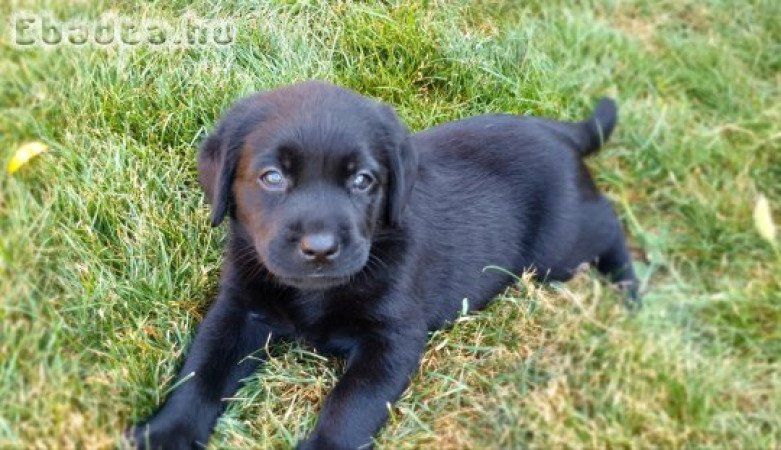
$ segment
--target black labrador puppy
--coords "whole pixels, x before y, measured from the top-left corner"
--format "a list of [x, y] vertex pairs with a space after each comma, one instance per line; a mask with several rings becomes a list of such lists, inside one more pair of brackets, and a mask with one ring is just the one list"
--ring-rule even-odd
[[583, 262], [594, 262], [599, 271], [626, 288], [629, 298], [637, 302], [637, 284], [621, 227], [607, 199], [599, 193], [581, 159], [597, 150], [609, 136], [617, 120], [615, 102], [604, 98], [587, 121], [571, 123], [510, 115], [487, 115], [451, 122], [411, 136], [390, 107], [343, 88], [320, 82], [306, 82], [250, 96], [234, 104], [202, 146], [199, 156], [199, 179], [213, 210], [211, 220], [215, 227], [229, 216], [230, 228], [219, 293], [199, 329], [180, 374], [181, 383], [154, 416], [132, 430], [138, 448], [190, 449], [205, 445], [225, 402], [257, 367], [259, 358], [246, 358], [269, 342], [299, 338], [324, 353], [346, 355], [346, 371], [324, 404], [316, 428], [298, 449], [365, 449], [388, 417], [387, 404], [399, 398], [418, 366], [430, 330], [441, 328], [460, 315], [465, 297], [471, 310], [481, 308], [514, 281], [508, 274], [483, 269], [492, 264], [516, 272], [533, 269], [541, 280], [568, 280]]

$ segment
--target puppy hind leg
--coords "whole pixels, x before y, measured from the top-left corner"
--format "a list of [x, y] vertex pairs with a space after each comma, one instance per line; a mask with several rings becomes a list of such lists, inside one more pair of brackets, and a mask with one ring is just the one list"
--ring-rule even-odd
[[586, 257], [580, 261], [587, 261], [593, 264], [599, 272], [620, 288], [626, 295], [626, 304], [631, 310], [640, 306], [638, 284], [633, 268], [630, 254], [626, 244], [624, 231], [609, 200], [601, 194], [598, 200], [581, 205], [581, 233], [577, 245], [581, 249], [580, 254]]
[[617, 233], [616, 237], [608, 248], [600, 254], [596, 262], [596, 266], [599, 272], [605, 276], [613, 283], [626, 293], [626, 304], [629, 309], [637, 309], [641, 306], [641, 302], [638, 290], [638, 281], [634, 271], [630, 254], [623, 233]]

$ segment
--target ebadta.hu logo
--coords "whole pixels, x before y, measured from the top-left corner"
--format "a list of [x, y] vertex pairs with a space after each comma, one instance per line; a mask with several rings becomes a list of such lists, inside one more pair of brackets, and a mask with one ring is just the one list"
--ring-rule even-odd
[[159, 18], [141, 18], [110, 13], [103, 14], [99, 18], [90, 20], [75, 19], [61, 20], [50, 12], [31, 12], [25, 11], [12, 14], [10, 26], [11, 44], [18, 48], [52, 48], [64, 46], [73, 47], [144, 47], [154, 49], [168, 49], [216, 46], [228, 46], [234, 42], [236, 30], [232, 21], [223, 19], [206, 19], [187, 14], [175, 20], [167, 20]]

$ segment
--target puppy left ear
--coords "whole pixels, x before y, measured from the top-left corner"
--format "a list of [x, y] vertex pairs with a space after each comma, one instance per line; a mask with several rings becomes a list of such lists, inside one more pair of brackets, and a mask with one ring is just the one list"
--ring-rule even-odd
[[400, 226], [404, 209], [409, 199], [417, 177], [418, 167], [418, 154], [411, 141], [409, 133], [391, 108], [386, 105], [381, 106], [385, 124], [387, 144], [388, 183], [386, 205], [386, 223], [394, 228]]

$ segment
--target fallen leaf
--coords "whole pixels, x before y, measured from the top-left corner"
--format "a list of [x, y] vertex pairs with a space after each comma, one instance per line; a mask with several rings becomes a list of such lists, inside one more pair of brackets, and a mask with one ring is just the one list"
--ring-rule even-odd
[[760, 194], [757, 199], [755, 206], [753, 215], [754, 223], [761, 237], [768, 241], [774, 246], [776, 243], [776, 227], [773, 220], [770, 208], [769, 202], [764, 195]]
[[48, 150], [50, 148], [45, 144], [38, 141], [32, 141], [22, 145], [17, 149], [7, 166], [7, 170], [9, 174], [13, 174], [30, 161], [34, 157]]

